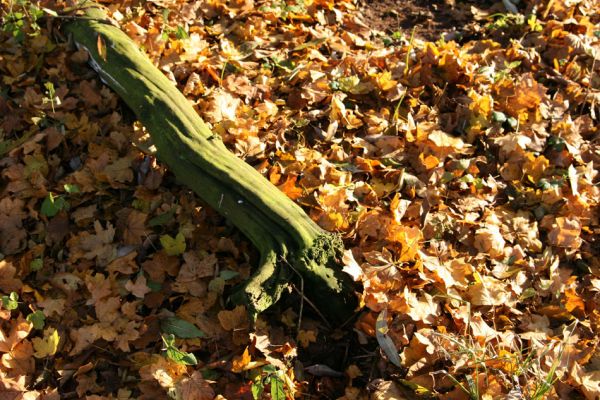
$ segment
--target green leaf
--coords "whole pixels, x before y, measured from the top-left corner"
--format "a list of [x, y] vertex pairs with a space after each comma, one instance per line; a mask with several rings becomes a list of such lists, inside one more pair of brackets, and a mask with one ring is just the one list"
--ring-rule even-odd
[[503, 113], [498, 111], [494, 111], [493, 113], [492, 111], [492, 120], [495, 122], [504, 123], [507, 119], [506, 115]]
[[151, 227], [159, 226], [164, 225], [172, 220], [175, 212], [175, 206], [168, 211], [153, 218], [149, 220], [148, 225]]
[[176, 37], [181, 40], [189, 38], [189, 36], [188, 34], [182, 26], [178, 26], [175, 33]]
[[150, 288], [152, 292], [159, 292], [161, 289], [162, 291], [162, 285], [160, 282], [156, 282], [151, 280], [147, 280], [147, 284], [146, 285]]
[[381, 348], [384, 352], [388, 358], [388, 360], [398, 367], [401, 367], [401, 361], [394, 343], [392, 339], [387, 335], [389, 329], [387, 325], [387, 309], [383, 309], [383, 310], [378, 316], [376, 323], [376, 338]]
[[45, 316], [43, 312], [39, 310], [38, 310], [26, 316], [26, 320], [30, 322], [33, 326], [35, 330], [36, 329], [40, 330], [44, 328], [45, 324]]
[[52, 217], [58, 214], [62, 210], [68, 209], [69, 205], [67, 201], [63, 197], [57, 196], [55, 198], [51, 191], [43, 202], [40, 210], [42, 214], [48, 217]]
[[208, 336], [193, 324], [189, 322], [179, 318], [175, 317], [168, 317], [160, 321], [160, 327], [162, 332], [167, 334], [171, 334], [179, 338], [185, 339], [194, 338], [200, 338]]
[[256, 400], [260, 399], [264, 390], [264, 386], [261, 379], [257, 382], [252, 383], [251, 388], [251, 392], [254, 400]]
[[42, 7], [41, 10], [46, 13], [50, 15], [51, 16], [56, 17], [60, 16], [55, 11], [47, 8]]
[[36, 258], [30, 262], [30, 269], [33, 271], [38, 271], [42, 269], [43, 267], [43, 259], [41, 258]]
[[166, 351], [166, 356], [178, 364], [191, 365], [197, 365], [197, 359], [193, 353], [187, 353], [180, 350], [174, 347], [168, 347]]
[[18, 305], [18, 294], [15, 292], [11, 292], [9, 296], [4, 295], [3, 297], [2, 295], [2, 304], [5, 309], [9, 310], [13, 310], [17, 309]]
[[46, 82], [45, 81], [44, 86], [47, 90], [48, 94], [50, 97], [54, 97], [55, 93], [55, 88], [52, 82]]
[[160, 242], [164, 249], [167, 255], [173, 256], [174, 255], [180, 255], [184, 253], [186, 249], [186, 243], [183, 235], [180, 231], [175, 238], [169, 235], [160, 235]]
[[277, 376], [273, 375], [270, 379], [271, 393], [271, 398], [274, 400], [286, 400], [286, 397], [284, 389], [284, 385], [283, 381], [279, 378]]
[[208, 290], [212, 292], [219, 293], [219, 294], [223, 293], [225, 286], [225, 280], [221, 277], [216, 277], [209, 282], [208, 286]]
[[161, 336], [166, 347], [166, 356], [170, 359], [179, 364], [190, 365], [197, 365], [197, 360], [193, 353], [187, 353], [176, 348], [175, 345], [175, 335], [171, 334]]
[[65, 191], [70, 194], [76, 193], [80, 193], [80, 189], [78, 185], [74, 184], [64, 184], [64, 186], [63, 186]]
[[238, 272], [229, 270], [222, 270], [220, 273], [220, 278], [221, 278], [225, 281], [232, 279], [238, 276], [239, 274]]
[[212, 369], [206, 368], [201, 370], [202, 376], [204, 379], [208, 380], [212, 380], [216, 381], [221, 375], [218, 371]]

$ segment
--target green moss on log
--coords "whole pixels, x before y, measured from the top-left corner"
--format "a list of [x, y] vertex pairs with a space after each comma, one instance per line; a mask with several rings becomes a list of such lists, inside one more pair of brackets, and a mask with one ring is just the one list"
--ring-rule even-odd
[[324, 231], [307, 216], [304, 211], [249, 165], [228, 151], [218, 136], [213, 133], [197, 114], [191, 104], [157, 68], [128, 36], [110, 23], [103, 9], [93, 3], [88, 3], [82, 8], [83, 18], [74, 18], [63, 24], [63, 29], [71, 35], [77, 46], [85, 48], [90, 56], [89, 62], [104, 82], [114, 90], [133, 111], [150, 133], [160, 160], [167, 164], [176, 177], [240, 229], [257, 248], [261, 255], [260, 264], [252, 276], [232, 298], [247, 305], [253, 315], [266, 309], [278, 299], [292, 274], [288, 267], [296, 271], [303, 277], [308, 295], [332, 321], [341, 322], [352, 314], [356, 301], [350, 280], [339, 268], [343, 245], [339, 237]]

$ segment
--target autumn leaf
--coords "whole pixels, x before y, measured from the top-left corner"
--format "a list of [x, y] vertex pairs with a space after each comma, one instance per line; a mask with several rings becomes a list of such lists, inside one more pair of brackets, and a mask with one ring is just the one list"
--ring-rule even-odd
[[237, 373], [241, 372], [247, 369], [251, 362], [251, 358], [247, 347], [244, 351], [240, 356], [235, 357], [232, 362], [232, 369], [231, 367], [232, 372]]
[[235, 329], [243, 329], [247, 328], [249, 323], [248, 318], [247, 312], [244, 306], [238, 306], [231, 310], [223, 310], [218, 313], [218, 318], [221, 325], [226, 331], [231, 331]]
[[135, 282], [130, 281], [132, 280], [127, 281], [125, 285], [125, 289], [132, 293], [135, 296], [139, 298], [144, 298], [145, 295], [151, 292], [151, 290], [147, 284], [147, 280], [144, 274], [139, 274]]
[[161, 244], [164, 249], [166, 254], [171, 256], [175, 255], [179, 255], [183, 254], [186, 248], [186, 243], [183, 235], [180, 231], [174, 238], [169, 235], [161, 235], [160, 240]]
[[301, 347], [306, 348], [308, 347], [310, 343], [315, 343], [317, 340], [316, 332], [313, 330], [304, 330], [300, 329], [297, 335], [297, 339], [300, 343]]
[[31, 340], [33, 347], [34, 351], [33, 355], [37, 358], [45, 358], [54, 355], [57, 351], [60, 340], [57, 329], [52, 328], [48, 328], [44, 330], [44, 334], [43, 338], [34, 338]]

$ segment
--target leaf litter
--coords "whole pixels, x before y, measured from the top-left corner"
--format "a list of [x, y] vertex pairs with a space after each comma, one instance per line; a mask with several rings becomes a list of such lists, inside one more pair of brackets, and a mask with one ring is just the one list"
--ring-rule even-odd
[[257, 255], [245, 239], [176, 180], [154, 155], [145, 131], [87, 65], [87, 53], [73, 49], [55, 29], [69, 2], [2, 2], [0, 38], [0, 169], [0, 385], [8, 398], [117, 398], [232, 399], [312, 397], [348, 399], [421, 397], [447, 399], [490, 398], [598, 398], [600, 391], [599, 311], [600, 287], [598, 200], [598, 116], [600, 100], [600, 17], [597, 0], [553, 1], [529, 0], [515, 3], [520, 14], [508, 13], [502, 3], [444, 1], [444, 12], [466, 22], [461, 32], [411, 32], [402, 21], [388, 28], [368, 19], [372, 12], [349, 0], [261, 1], [105, 1], [113, 19], [189, 99], [233, 153], [246, 160], [304, 209], [322, 228], [342, 234], [346, 243], [345, 269], [361, 286], [361, 308], [353, 325], [333, 330], [294, 293], [250, 325], [244, 307], [227, 307], [227, 292], [248, 277]]

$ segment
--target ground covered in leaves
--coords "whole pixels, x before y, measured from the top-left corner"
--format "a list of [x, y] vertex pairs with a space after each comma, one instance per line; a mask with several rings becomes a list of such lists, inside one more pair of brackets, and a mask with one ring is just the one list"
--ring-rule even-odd
[[503, 2], [439, 1], [439, 9], [454, 23], [441, 22], [433, 1], [415, 30], [380, 20], [408, 15], [347, 0], [205, 0], [104, 1], [114, 20], [180, 89], [229, 147], [299, 204], [324, 228], [343, 235], [346, 245], [345, 269], [360, 285], [361, 311], [344, 327], [331, 327], [302, 296], [302, 283], [290, 284], [290, 294], [251, 327], [243, 307], [230, 307], [226, 296], [256, 265], [256, 252], [238, 232], [182, 185], [155, 158], [145, 130], [87, 64], [87, 52], [75, 49], [60, 32], [62, 16], [76, 14], [77, 3], [2, 1], [0, 45], [0, 399], [136, 398], [211, 399], [293, 398], [390, 399], [414, 398], [467, 399], [597, 399], [600, 395], [600, 246], [599, 203], [600, 5], [597, 0], [521, 0], [517, 14], [507, 14]]

